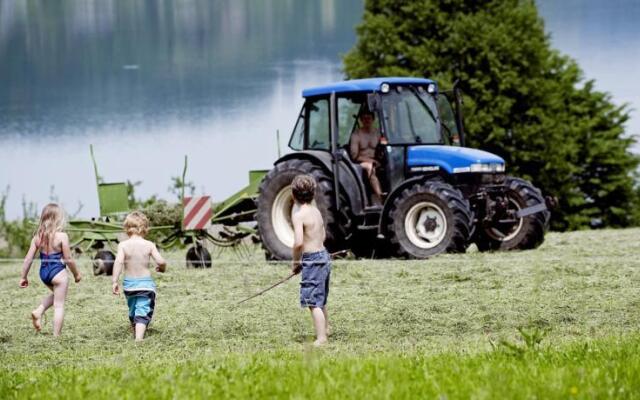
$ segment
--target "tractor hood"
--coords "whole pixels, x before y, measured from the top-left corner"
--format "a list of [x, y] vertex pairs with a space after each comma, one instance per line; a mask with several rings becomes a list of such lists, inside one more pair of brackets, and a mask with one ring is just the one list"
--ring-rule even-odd
[[504, 172], [504, 161], [501, 157], [485, 151], [462, 147], [434, 145], [417, 145], [415, 146], [409, 146], [407, 150], [407, 165], [411, 171], [419, 171], [424, 170], [420, 167], [428, 168], [436, 166], [446, 171], [451, 174], [456, 173], [481, 172]]

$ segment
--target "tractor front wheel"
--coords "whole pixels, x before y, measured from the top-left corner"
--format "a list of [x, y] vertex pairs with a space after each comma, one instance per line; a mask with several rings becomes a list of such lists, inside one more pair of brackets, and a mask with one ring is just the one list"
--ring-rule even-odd
[[415, 184], [403, 190], [401, 194], [394, 200], [388, 218], [387, 230], [394, 255], [402, 257], [421, 259], [447, 252], [465, 252], [470, 233], [471, 215], [468, 201], [463, 197], [460, 191], [445, 183], [439, 182], [427, 182]]
[[476, 228], [474, 241], [480, 251], [505, 250], [522, 250], [533, 249], [541, 245], [544, 240], [544, 235], [549, 224], [550, 212], [546, 210], [520, 218], [514, 216], [519, 210], [545, 202], [540, 190], [527, 181], [518, 178], [508, 177], [505, 183], [506, 189], [506, 210], [493, 218], [492, 222]]

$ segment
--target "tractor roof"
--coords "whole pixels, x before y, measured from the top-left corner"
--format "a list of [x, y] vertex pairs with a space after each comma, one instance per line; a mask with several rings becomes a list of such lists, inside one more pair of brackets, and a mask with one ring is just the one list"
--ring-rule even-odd
[[372, 78], [342, 81], [323, 86], [305, 89], [302, 93], [303, 97], [310, 97], [324, 95], [334, 92], [338, 93], [351, 92], [371, 92], [379, 90], [382, 83], [397, 84], [423, 84], [435, 83], [434, 81], [422, 78], [402, 77], [378, 77], [376, 78]]

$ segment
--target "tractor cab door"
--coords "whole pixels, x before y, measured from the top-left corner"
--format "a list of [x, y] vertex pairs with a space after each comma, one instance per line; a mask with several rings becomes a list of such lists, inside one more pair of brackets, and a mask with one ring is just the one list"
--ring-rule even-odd
[[[352, 152], [352, 139], [354, 134], [361, 128], [359, 117], [365, 110], [369, 110], [366, 94], [357, 93], [355, 94], [343, 95], [337, 96], [337, 107], [338, 131], [337, 146], [343, 153], [343, 158], [348, 163], [365, 190], [370, 205], [372, 205], [371, 198], [372, 190], [369, 178], [362, 167], [354, 158]], [[386, 164], [384, 160], [384, 152], [379, 152], [381, 145], [379, 144], [374, 157], [379, 164], [376, 170], [376, 174], [381, 184], [383, 191], [385, 191], [386, 183], [384, 168]], [[376, 113], [374, 111], [374, 118], [372, 122], [371, 129], [380, 138], [381, 127]]]
[[436, 100], [438, 109], [439, 116], [444, 138], [447, 144], [454, 146], [464, 146], [464, 134], [461, 104], [462, 106], [462, 98], [460, 90], [454, 85], [453, 89], [439, 92]]

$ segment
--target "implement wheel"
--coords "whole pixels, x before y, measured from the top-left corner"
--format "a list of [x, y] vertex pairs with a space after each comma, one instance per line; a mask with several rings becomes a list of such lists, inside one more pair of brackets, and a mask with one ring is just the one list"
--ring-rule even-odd
[[111, 251], [107, 250], [99, 250], [94, 257], [92, 262], [93, 266], [93, 272], [95, 276], [99, 275], [104, 274], [108, 276], [112, 275], [113, 271], [113, 267], [115, 260], [115, 256]]
[[511, 216], [519, 210], [545, 202], [540, 190], [527, 181], [519, 178], [508, 177], [505, 183], [508, 189], [506, 210], [494, 218], [494, 222], [488, 225], [477, 227], [474, 241], [480, 251], [505, 250], [520, 250], [533, 249], [541, 245], [544, 240], [544, 235], [549, 224], [550, 212], [546, 210], [520, 218]]
[[186, 254], [186, 266], [196, 268], [210, 268], [212, 265], [211, 255], [207, 249], [199, 245], [196, 245], [189, 248]]
[[265, 177], [260, 186], [256, 217], [260, 239], [268, 260], [291, 260], [294, 235], [291, 220], [291, 212], [294, 204], [290, 185], [295, 176], [302, 174], [309, 174], [316, 180], [317, 186], [314, 201], [323, 217], [327, 237], [325, 243], [328, 250], [333, 251], [340, 250], [339, 246], [344, 246], [345, 229], [338, 221], [334, 198], [334, 191], [332, 178], [320, 167], [307, 160], [287, 160], [276, 165]]
[[389, 214], [387, 227], [393, 254], [400, 257], [421, 259], [447, 252], [465, 252], [470, 233], [471, 215], [468, 201], [463, 197], [460, 191], [445, 183], [439, 182], [417, 183], [405, 189], [394, 201]]

